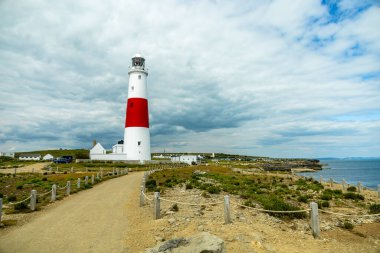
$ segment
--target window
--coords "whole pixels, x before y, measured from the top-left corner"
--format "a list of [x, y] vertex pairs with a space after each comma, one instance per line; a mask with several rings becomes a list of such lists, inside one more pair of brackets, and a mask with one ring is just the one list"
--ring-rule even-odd
[[134, 86], [131, 86], [131, 90], [134, 91]]
[[138, 146], [142, 145], [141, 144], [141, 141], [138, 141]]
[[141, 75], [138, 75], [138, 79], [141, 79]]

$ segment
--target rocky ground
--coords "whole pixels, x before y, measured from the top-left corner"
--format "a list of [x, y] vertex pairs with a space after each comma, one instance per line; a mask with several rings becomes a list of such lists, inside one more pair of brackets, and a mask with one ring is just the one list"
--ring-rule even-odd
[[[314, 239], [311, 232], [308, 219], [285, 221], [258, 211], [239, 207], [235, 205], [231, 205], [232, 224], [224, 225], [223, 205], [219, 204], [203, 206], [196, 206], [178, 205], [178, 211], [173, 211], [173, 203], [161, 201], [162, 218], [158, 220], [153, 220], [152, 215], [153, 205], [152, 201], [148, 201], [142, 209], [145, 219], [140, 221], [141, 227], [138, 234], [145, 234], [149, 242], [132, 245], [136, 252], [142, 251], [144, 247], [152, 247], [152, 243], [179, 237], [188, 237], [202, 231], [206, 231], [223, 239], [226, 244], [227, 252], [380, 252], [380, 219], [372, 217], [348, 219], [356, 225], [352, 231], [347, 230], [340, 227], [346, 219], [326, 214], [320, 214], [321, 226], [321, 235], [320, 239]], [[201, 204], [206, 203], [217, 203], [223, 201], [223, 195], [211, 195], [209, 199], [202, 197], [202, 192], [196, 189], [188, 190], [181, 188], [174, 188], [166, 191], [162, 197], [176, 201]], [[239, 202], [237, 198], [232, 197], [230, 202]], [[152, 194], [147, 194], [152, 198]], [[127, 241], [132, 239], [127, 237]]]

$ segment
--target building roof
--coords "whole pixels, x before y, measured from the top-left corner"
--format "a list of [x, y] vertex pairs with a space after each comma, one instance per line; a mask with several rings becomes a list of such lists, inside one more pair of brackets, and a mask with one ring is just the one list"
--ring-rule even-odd
[[40, 157], [41, 155], [40, 154], [36, 154], [24, 153], [25, 154], [20, 154], [19, 157]]

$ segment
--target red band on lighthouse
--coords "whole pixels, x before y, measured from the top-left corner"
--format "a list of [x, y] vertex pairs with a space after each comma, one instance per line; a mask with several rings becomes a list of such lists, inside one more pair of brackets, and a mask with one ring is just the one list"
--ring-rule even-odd
[[125, 127], [142, 127], [149, 128], [149, 124], [148, 105], [148, 100], [144, 98], [129, 98], [127, 102], [126, 118]]

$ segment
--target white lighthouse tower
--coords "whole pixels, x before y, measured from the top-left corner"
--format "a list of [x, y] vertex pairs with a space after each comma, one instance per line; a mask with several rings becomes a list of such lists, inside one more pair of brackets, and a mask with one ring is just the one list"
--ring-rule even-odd
[[151, 160], [150, 145], [149, 120], [147, 92], [147, 79], [148, 73], [145, 67], [145, 59], [140, 54], [136, 54], [132, 59], [132, 66], [128, 72], [129, 76], [128, 98], [127, 102], [126, 115], [124, 139], [124, 151], [127, 156], [127, 160], [138, 160], [142, 161], [147, 160]]

